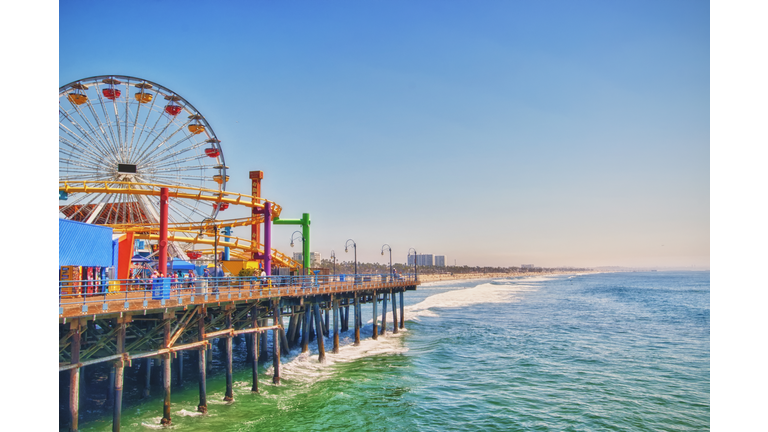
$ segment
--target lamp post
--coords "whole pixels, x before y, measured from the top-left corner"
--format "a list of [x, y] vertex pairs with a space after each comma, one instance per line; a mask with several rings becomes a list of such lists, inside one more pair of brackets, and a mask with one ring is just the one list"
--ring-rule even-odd
[[409, 258], [411, 254], [411, 250], [413, 250], [414, 260], [414, 268], [415, 280], [418, 281], [417, 264], [417, 251], [413, 248], [409, 248], [408, 254]]
[[336, 260], [335, 251], [333, 250], [331, 250], [331, 254], [330, 256], [333, 261], [333, 273], [335, 276], [336, 272]]
[[354, 250], [354, 266], [355, 282], [357, 278], [357, 270], [356, 249], [356, 244], [353, 239], [348, 239], [346, 243], [345, 244], [345, 253], [348, 252], [348, 248], [349, 242], [352, 242]]
[[389, 251], [389, 278], [391, 283], [392, 273], [392, 253], [391, 248], [388, 244], [384, 244], [382, 247], [381, 254], [383, 257], [384, 253], [384, 247], [386, 247]]
[[[304, 251], [304, 243], [305, 239], [301, 233], [300, 231], [294, 231], [291, 236], [291, 241], [290, 246], [294, 248], [294, 244], [295, 234], [299, 234], [300, 239], [301, 237], [302, 245], [302, 251]], [[305, 268], [303, 273], [307, 274], [306, 268]], [[304, 263], [307, 260], [303, 260]]]
[[[213, 228], [214, 234], [214, 276], [218, 269], [218, 255], [217, 251], [218, 237], [218, 228], [216, 225], [216, 220], [212, 218], [205, 218], [202, 223], [209, 222]], [[207, 226], [206, 224], [202, 230], [201, 228], [201, 233], [206, 230]]]

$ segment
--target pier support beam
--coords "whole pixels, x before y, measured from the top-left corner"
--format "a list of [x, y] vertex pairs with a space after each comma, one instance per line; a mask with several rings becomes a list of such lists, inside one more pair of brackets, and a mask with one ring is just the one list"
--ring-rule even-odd
[[342, 321], [342, 331], [348, 331], [349, 329], [349, 299], [347, 299], [347, 303], [344, 308], [344, 315]]
[[[206, 376], [207, 367], [206, 362], [206, 354], [207, 350], [205, 345], [198, 350], [199, 386], [199, 403], [197, 408], [198, 412], [205, 414], [207, 413]], [[201, 309], [199, 318], [198, 319], [198, 341], [205, 341], [205, 310]]]
[[183, 357], [184, 351], [181, 351], [177, 353], [176, 363], [177, 365], [177, 384], [180, 388], [183, 384]]
[[308, 352], [309, 332], [310, 309], [307, 303], [305, 302], [304, 310], [302, 314], [302, 329], [301, 336], [302, 338], [301, 343], [302, 349], [302, 353]]
[[393, 322], [393, 334], [397, 334], [398, 332], [398, 324], [397, 305], [396, 294], [393, 290], [391, 293], [392, 306]]
[[333, 330], [334, 334], [333, 339], [333, 353], [338, 355], [339, 351], [339, 300], [332, 300], [333, 308]]
[[285, 329], [283, 325], [283, 319], [281, 311], [280, 301], [278, 298], [278, 306], [276, 310], [277, 315], [277, 322], [276, 324], [280, 326], [279, 333], [280, 338], [279, 340], [281, 344], [281, 351], [282, 355], [288, 355], [290, 350]]
[[[225, 401], [233, 401], [233, 391], [232, 368], [232, 336], [228, 335], [226, 338], [226, 384], [225, 395], [223, 399]], [[232, 308], [228, 307], [226, 311], [225, 325], [227, 329], [232, 330]]]
[[372, 316], [373, 314], [373, 319], [372, 338], [377, 341], [378, 335], [378, 321], [377, 306], [378, 302], [377, 293], [374, 289], [373, 294], [373, 311]]
[[[329, 338], [330, 334], [330, 327], [329, 323], [330, 319], [330, 315], [331, 311], [328, 309], [326, 309], [324, 315], [325, 320], [324, 325], [324, 336]], [[327, 304], [326, 302], [326, 306], [327, 308]]]
[[354, 322], [354, 345], [356, 346], [360, 345], [360, 335], [359, 310], [360, 306], [359, 301], [358, 294], [356, 291], [354, 294], [354, 315], [355, 313]]
[[404, 328], [404, 291], [400, 291], [399, 296], [400, 294], [400, 323], [399, 328], [402, 329]]
[[[161, 420], [161, 425], [171, 425], [171, 410], [170, 406], [171, 402], [171, 353], [163, 354], [163, 381], [164, 391], [163, 412], [163, 416]], [[170, 343], [171, 336], [171, 320], [174, 316], [174, 313], [163, 314], [164, 324], [164, 341], [163, 346], [167, 348]]]
[[[273, 366], [274, 372], [273, 379], [273, 383], [279, 385], [280, 383], [280, 340], [279, 329], [275, 327], [273, 331]], [[279, 316], [279, 299], [273, 299], [273, 325], [278, 325], [277, 320], [274, 318]]]
[[[258, 370], [259, 334], [255, 332], [252, 335], [253, 340], [252, 343], [253, 354], [252, 373], [252, 392], [258, 393]], [[254, 305], [252, 309], [252, 316], [253, 328], [258, 328], [258, 308]]]
[[[259, 346], [260, 351], [259, 360], [263, 361], [267, 360], [269, 356], [268, 351], [268, 336], [267, 332], [262, 332], [260, 336], [261, 338]], [[267, 326], [267, 319], [263, 319], [259, 321], [261, 322], [260, 326], [265, 327]]]
[[151, 381], [151, 376], [152, 364], [153, 360], [150, 358], [145, 358], [145, 380], [143, 392], [142, 397], [146, 398], [150, 397]]
[[110, 368], [108, 384], [108, 390], [106, 393], [106, 406], [114, 406], [114, 393], [113, 389], [115, 388], [115, 367]]
[[[124, 365], [123, 359], [121, 359], [115, 363], [114, 371], [115, 369], [114, 394], [113, 421], [113, 432], [118, 432], [120, 429], [120, 423], [122, 403], [123, 391]], [[125, 351], [126, 323], [130, 318], [122, 318], [118, 320], [118, 327], [116, 344], [117, 352], [119, 355]]]
[[[79, 394], [80, 372], [80, 368], [74, 368], [70, 370], [69, 408], [70, 414], [70, 432], [75, 432], [78, 430], [79, 406]], [[73, 332], [70, 343], [71, 364], [76, 364], [80, 362], [80, 342], [81, 344], [80, 324], [78, 320], [73, 320], [70, 324], [70, 330]]]
[[292, 313], [289, 320], [288, 342], [289, 348], [296, 345], [297, 321], [298, 323], [297, 315], [295, 312], [295, 307], [291, 309], [293, 313]]
[[316, 336], [315, 327], [315, 323], [314, 310], [310, 304], [308, 312], [309, 316], [308, 321], [309, 319], [309, 323], [308, 338], [309, 342], [314, 341]]
[[380, 333], [381, 335], [385, 335], [386, 331], [387, 315], [387, 309], [388, 295], [387, 291], [384, 291], [383, 294], [382, 321]]
[[324, 340], [322, 328], [321, 317], [320, 311], [318, 303], [314, 303], [313, 306], [314, 313], [317, 329], [318, 327], [317, 338], [318, 348], [319, 354], [318, 361], [322, 364], [325, 360], [325, 355]]

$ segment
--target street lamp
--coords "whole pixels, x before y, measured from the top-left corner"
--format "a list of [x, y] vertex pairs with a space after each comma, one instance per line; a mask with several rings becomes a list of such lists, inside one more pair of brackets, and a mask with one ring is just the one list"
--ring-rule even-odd
[[331, 254], [330, 256], [333, 261], [333, 273], [335, 276], [336, 272], [336, 258], [334, 250], [331, 250]]
[[389, 252], [389, 278], [391, 283], [392, 275], [392, 252], [391, 248], [388, 244], [384, 244], [382, 247], [381, 254], [383, 257], [384, 253], [384, 247], [388, 248]]
[[[305, 240], [301, 232], [299, 231], [294, 231], [291, 236], [291, 241], [290, 246], [294, 248], [294, 244], [295, 234], [299, 234], [300, 239], [301, 237], [302, 245], [302, 252], [304, 249], [304, 242]], [[307, 269], [304, 269], [304, 273], [307, 274]]]
[[[212, 218], [205, 218], [202, 222], [205, 224], [205, 222], [210, 222], [210, 224], [213, 228], [214, 234], [214, 275], [216, 275], [218, 268], [218, 255], [217, 251], [218, 237], [218, 228], [216, 224], [216, 220]], [[201, 229], [201, 235], [205, 231], [207, 231], [207, 227], [208, 225], [204, 225]]]
[[415, 280], [418, 281], [417, 264], [417, 251], [413, 248], [409, 248], [408, 255], [410, 258], [411, 254], [411, 250], [413, 250], [414, 260], [414, 268]]
[[348, 248], [349, 242], [352, 242], [354, 250], [354, 266], [355, 282], [357, 278], [357, 269], [356, 248], [356, 244], [353, 239], [348, 239], [346, 243], [345, 244], [345, 253], [348, 252]]

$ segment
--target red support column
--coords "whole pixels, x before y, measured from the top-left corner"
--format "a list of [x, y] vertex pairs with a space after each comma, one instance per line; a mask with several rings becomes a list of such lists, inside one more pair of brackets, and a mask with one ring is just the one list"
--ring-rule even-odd
[[[261, 196], [261, 181], [263, 178], [263, 171], [249, 171], [249, 177], [252, 181], [252, 196], [260, 198]], [[251, 239], [253, 243], [257, 245], [261, 243], [261, 239], [260, 224], [252, 224], [251, 235]], [[252, 216], [256, 217], [259, 213], [258, 209], [254, 207], [252, 210]], [[253, 259], [257, 258], [254, 253]]]
[[159, 245], [159, 267], [158, 271], [166, 276], [167, 276], [167, 251], [168, 243], [167, 239], [168, 235], [168, 213], [169, 193], [168, 188], [161, 188], [160, 203], [160, 229], [159, 238], [160, 236]]

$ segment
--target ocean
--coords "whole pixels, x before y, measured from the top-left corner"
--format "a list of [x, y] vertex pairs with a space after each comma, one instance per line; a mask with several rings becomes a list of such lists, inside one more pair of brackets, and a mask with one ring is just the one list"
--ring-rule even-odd
[[[208, 379], [208, 415], [197, 414], [198, 395], [194, 356], [185, 361], [187, 383], [172, 390], [172, 429], [180, 431], [338, 430], [389, 431], [654, 431], [709, 431], [710, 409], [710, 272], [629, 272], [426, 283], [405, 294], [406, 330], [392, 335], [391, 302], [386, 336], [371, 340], [371, 307], [363, 308], [362, 344], [354, 347], [352, 330], [342, 334], [340, 354], [331, 354], [332, 339], [326, 338], [326, 363], [318, 364], [316, 343], [311, 344], [310, 356], [293, 349], [282, 365], [282, 384], [271, 384], [271, 360], [261, 365], [260, 394], [251, 394], [251, 367], [245, 363], [245, 343], [235, 344], [234, 402], [224, 402], [225, 378], [217, 347], [214, 352], [214, 370]], [[162, 390], [159, 386], [148, 400], [125, 398], [122, 420], [122, 431], [161, 429]], [[111, 411], [85, 413], [80, 425], [83, 431], [111, 431]]]

